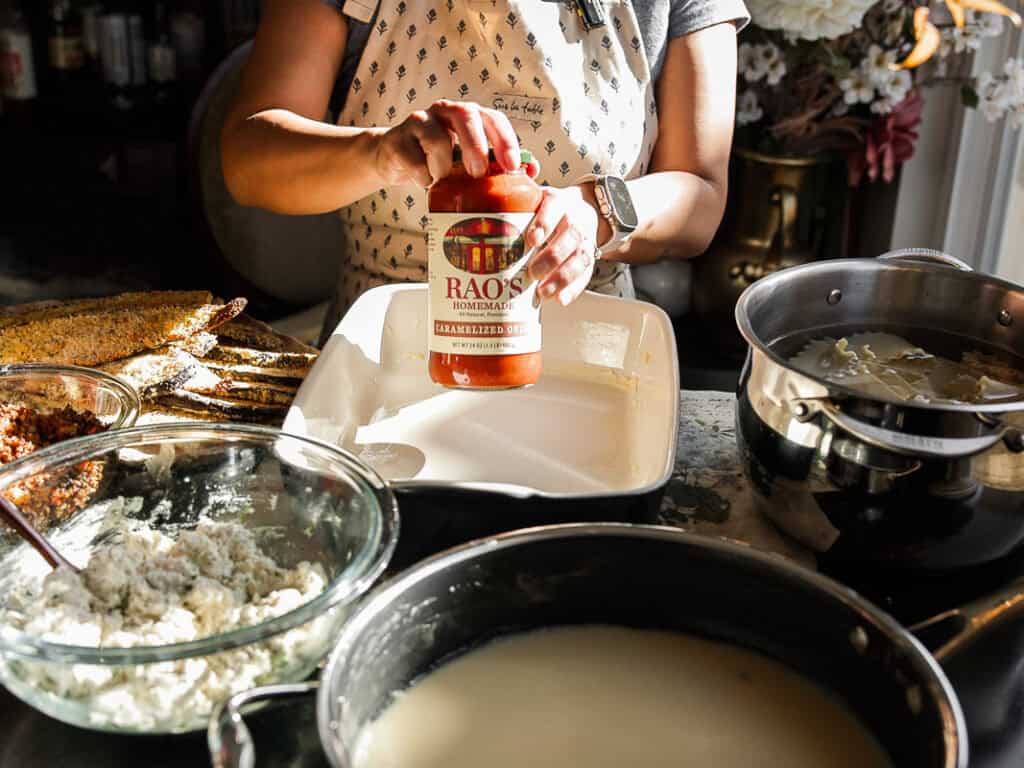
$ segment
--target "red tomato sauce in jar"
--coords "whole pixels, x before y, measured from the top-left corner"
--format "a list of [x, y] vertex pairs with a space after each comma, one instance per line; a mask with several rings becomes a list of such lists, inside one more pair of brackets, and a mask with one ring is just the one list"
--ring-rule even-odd
[[521, 235], [541, 202], [542, 190], [525, 171], [533, 156], [524, 149], [519, 169], [507, 171], [495, 161], [492, 150], [487, 175], [477, 178], [467, 174], [456, 149], [452, 174], [432, 184], [428, 193], [429, 223], [429, 373], [432, 380], [447, 387], [470, 389], [500, 389], [524, 387], [536, 383], [541, 373], [541, 332], [536, 287], [526, 276], [527, 252]]

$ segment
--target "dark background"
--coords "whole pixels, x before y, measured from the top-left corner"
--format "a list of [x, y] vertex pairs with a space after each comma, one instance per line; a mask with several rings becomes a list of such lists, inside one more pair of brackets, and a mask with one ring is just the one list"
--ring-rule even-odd
[[[49, 65], [48, 44], [54, 29], [48, 0], [22, 0], [19, 4], [31, 28], [38, 97], [30, 102], [5, 102], [0, 124], [0, 168], [4, 190], [0, 219], [0, 305], [41, 298], [104, 294], [121, 290], [159, 288], [204, 288], [221, 291], [229, 279], [219, 253], [205, 228], [193, 187], [189, 148], [189, 125], [193, 106], [209, 74], [237, 44], [254, 34], [259, 2], [173, 0], [164, 4], [169, 17], [192, 12], [202, 21], [205, 44], [193, 73], [184, 73], [180, 55], [176, 82], [160, 88], [152, 82], [128, 89], [129, 107], [114, 106], [115, 89], [104, 81], [100, 62], [89, 62], [72, 77], [63, 76]], [[154, 0], [100, 4], [104, 10], [141, 14], [148, 43], [158, 37]], [[256, 304], [263, 314], [275, 314], [275, 306]]]

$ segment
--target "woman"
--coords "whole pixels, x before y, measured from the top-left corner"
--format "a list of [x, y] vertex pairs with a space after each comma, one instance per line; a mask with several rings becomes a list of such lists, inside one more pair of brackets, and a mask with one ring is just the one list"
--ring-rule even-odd
[[[349, 237], [334, 310], [341, 314], [361, 292], [374, 285], [426, 278], [426, 187], [450, 171], [454, 142], [460, 144], [470, 174], [484, 173], [488, 146], [505, 168], [517, 167], [520, 144], [541, 161], [529, 169], [547, 189], [524, 238], [535, 250], [528, 269], [542, 296], [568, 304], [586, 288], [622, 295], [633, 293], [626, 264], [695, 256], [707, 247], [723, 215], [735, 100], [736, 30], [749, 19], [741, 0], [313, 0], [268, 0], [237, 99], [222, 135], [223, 170], [228, 187], [238, 202], [284, 213], [309, 214], [341, 209]], [[598, 191], [630, 197], [637, 221], [627, 221], [629, 205], [599, 206]], [[333, 92], [343, 100], [336, 124], [324, 122]]]

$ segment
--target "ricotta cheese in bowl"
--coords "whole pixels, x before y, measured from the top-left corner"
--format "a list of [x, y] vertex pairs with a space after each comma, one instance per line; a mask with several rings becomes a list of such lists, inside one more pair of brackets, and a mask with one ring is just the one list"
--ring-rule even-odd
[[122, 430], [32, 454], [33, 468], [14, 463], [0, 473], [0, 490], [34, 471], [59, 478], [60, 469], [83, 459], [103, 458], [107, 466], [106, 481], [90, 505], [50, 533], [54, 545], [82, 570], [50, 569], [28, 546], [5, 539], [0, 550], [0, 680], [13, 693], [50, 716], [91, 729], [137, 733], [178, 732], [203, 729], [214, 706], [234, 693], [262, 684], [298, 681], [313, 672], [347, 614], [347, 605], [369, 587], [386, 566], [394, 545], [397, 520], [393, 501], [384, 484], [344, 452], [267, 428], [220, 425], [165, 425]]

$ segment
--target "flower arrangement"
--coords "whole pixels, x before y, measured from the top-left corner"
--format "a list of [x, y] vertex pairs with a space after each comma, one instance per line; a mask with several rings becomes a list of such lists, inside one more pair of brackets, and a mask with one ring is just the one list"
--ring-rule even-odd
[[922, 89], [937, 82], [959, 83], [964, 104], [979, 109], [989, 122], [1007, 118], [1015, 128], [1024, 124], [1024, 61], [1010, 58], [1000, 72], [986, 72], [975, 78], [959, 75], [964, 57], [981, 47], [985, 39], [1001, 35], [1006, 18], [1019, 27], [1021, 20], [1017, 13], [994, 0], [946, 0], [934, 9], [918, 0], [747, 0], [754, 21], [742, 37], [738, 55], [737, 142], [742, 146], [775, 154], [802, 155], [831, 152], [846, 156], [851, 187], [865, 179], [892, 182], [898, 165], [911, 157], [923, 108]]

